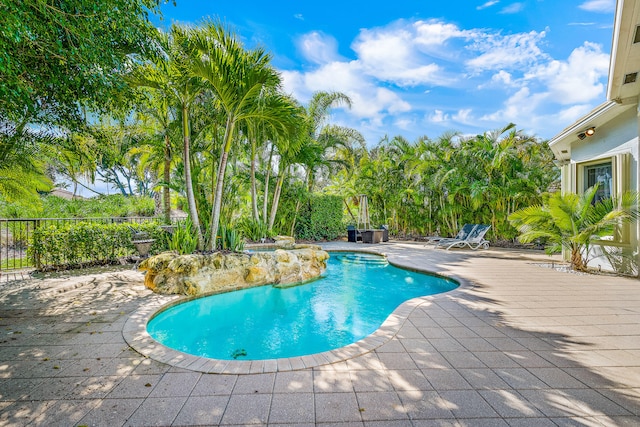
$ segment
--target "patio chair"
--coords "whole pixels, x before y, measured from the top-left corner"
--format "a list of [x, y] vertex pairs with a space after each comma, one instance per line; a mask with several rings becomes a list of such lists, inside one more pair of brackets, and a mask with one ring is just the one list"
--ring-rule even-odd
[[438, 236], [434, 236], [428, 239], [425, 245], [433, 244], [436, 246], [441, 242], [448, 241], [461, 240], [467, 238], [468, 235], [473, 232], [477, 225], [475, 224], [465, 224], [460, 230], [456, 236], [452, 238], [447, 238]]
[[444, 247], [448, 250], [453, 247], [458, 248], [463, 248], [466, 246], [473, 250], [481, 249], [488, 249], [489, 245], [489, 241], [484, 239], [485, 234], [487, 233], [491, 226], [489, 225], [475, 225], [472, 231], [463, 239], [444, 239], [436, 243], [436, 247]]

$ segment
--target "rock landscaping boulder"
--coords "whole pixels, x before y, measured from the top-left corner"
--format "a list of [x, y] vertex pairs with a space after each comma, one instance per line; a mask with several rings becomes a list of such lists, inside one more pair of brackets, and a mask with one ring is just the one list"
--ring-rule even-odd
[[181, 255], [171, 252], [165, 252], [144, 260], [139, 268], [145, 271], [145, 286], [157, 293], [164, 294], [177, 294], [194, 296], [269, 284], [293, 284], [310, 280], [317, 277], [324, 272], [329, 254], [317, 246], [310, 245], [301, 248], [285, 250], [279, 249], [269, 252], [245, 253], [222, 253]]

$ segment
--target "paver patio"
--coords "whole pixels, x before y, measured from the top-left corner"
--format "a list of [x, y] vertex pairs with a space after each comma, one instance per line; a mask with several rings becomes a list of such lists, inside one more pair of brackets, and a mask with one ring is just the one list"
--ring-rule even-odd
[[370, 352], [350, 359], [311, 368], [278, 371], [278, 365], [260, 364], [262, 372], [247, 374], [211, 374], [175, 367], [143, 356], [131, 349], [122, 336], [128, 317], [148, 305], [171, 300], [144, 289], [140, 272], [122, 269], [81, 276], [68, 275], [0, 284], [0, 425], [69, 426], [167, 425], [372, 426], [467, 426], [640, 425], [640, 283], [637, 279], [564, 273], [537, 265], [550, 259], [544, 254], [495, 249], [480, 252], [435, 250], [413, 242], [394, 242], [377, 245], [334, 243], [325, 245], [327, 249], [352, 248], [382, 251], [396, 264], [433, 271], [461, 279], [464, 285], [452, 292], [411, 301], [411, 312], [392, 338]]

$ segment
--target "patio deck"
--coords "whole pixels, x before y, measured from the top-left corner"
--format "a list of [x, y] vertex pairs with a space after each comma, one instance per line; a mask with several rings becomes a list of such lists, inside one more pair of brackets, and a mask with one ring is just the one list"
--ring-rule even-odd
[[173, 366], [142, 356], [128, 346], [122, 334], [129, 316], [149, 305], [170, 301], [171, 297], [155, 295], [143, 287], [141, 272], [117, 270], [93, 274], [1, 283], [0, 293], [0, 425], [82, 425], [119, 426], [163, 425], [376, 426], [537, 426], [570, 425], [604, 426], [640, 425], [640, 283], [637, 279], [563, 273], [535, 264], [550, 261], [545, 254], [495, 249], [477, 252], [435, 250], [413, 242], [391, 242], [371, 246], [347, 242], [326, 244], [326, 249], [361, 249], [383, 252], [396, 264], [433, 271], [461, 279], [465, 285], [449, 293], [412, 300], [394, 336], [370, 352], [342, 361], [298, 369], [278, 369], [278, 364], [256, 364], [249, 374], [209, 374]]

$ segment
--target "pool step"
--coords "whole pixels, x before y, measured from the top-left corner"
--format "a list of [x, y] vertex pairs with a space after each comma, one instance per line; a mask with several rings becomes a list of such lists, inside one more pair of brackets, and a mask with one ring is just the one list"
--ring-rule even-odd
[[343, 263], [348, 264], [364, 265], [376, 267], [376, 266], [381, 267], [388, 265], [388, 260], [384, 257], [375, 255], [367, 254], [350, 254], [346, 255], [336, 255], [335, 258]]

